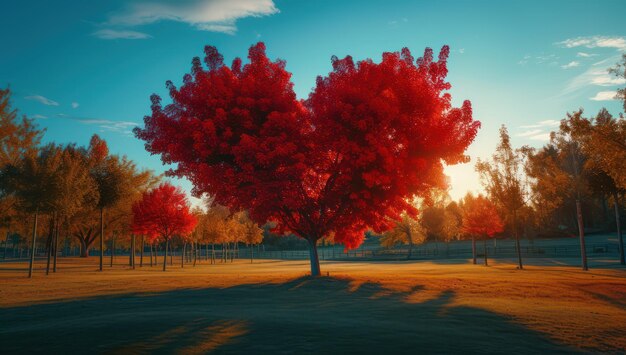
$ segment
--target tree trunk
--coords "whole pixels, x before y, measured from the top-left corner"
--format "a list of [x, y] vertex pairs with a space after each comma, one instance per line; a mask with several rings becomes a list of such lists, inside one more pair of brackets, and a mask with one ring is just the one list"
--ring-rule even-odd
[[9, 238], [10, 232], [8, 231], [7, 230], [6, 237], [4, 245], [4, 248], [3, 259], [7, 259], [6, 258], [8, 247]]
[[82, 238], [79, 239], [80, 243], [80, 257], [83, 258], [88, 258], [89, 256], [89, 248], [86, 243], [86, 241]]
[[182, 247], [181, 258], [181, 268], [184, 268], [185, 255], [186, 243], [183, 243]]
[[57, 220], [57, 224], [54, 236], [54, 246], [53, 269], [53, 273], [56, 273], [57, 269], [57, 265], [58, 247], [58, 237], [60, 232], [59, 228], [60, 229], [59, 223]]
[[311, 276], [314, 277], [318, 277], [321, 275], [319, 259], [318, 255], [317, 246], [316, 240], [311, 239], [307, 239], [309, 247], [310, 257]]
[[136, 241], [136, 237], [133, 233], [131, 236], [132, 239], [131, 244], [132, 245], [131, 250], [131, 260], [132, 268], [135, 269], [135, 259]]
[[484, 265], [487, 266], [488, 266], [488, 262], [487, 249], [486, 239], [485, 237], [483, 245], [484, 253]]
[[198, 255], [198, 246], [197, 242], [195, 242], [192, 244], [193, 248], [193, 265], [195, 268], [196, 264]]
[[111, 246], [110, 263], [110, 267], [113, 267], [113, 263], [115, 250], [115, 233], [113, 233], [112, 236]]
[[513, 210], [513, 230], [516, 243], [516, 248], [518, 259], [518, 267], [520, 270], [523, 269], [522, 259], [521, 254], [521, 247], [519, 239], [519, 237], [517, 229], [517, 210]]
[[251, 263], [253, 263], [253, 259], [254, 247], [252, 244], [249, 249], [250, 249], [250, 253]]
[[476, 237], [472, 236], [472, 249], [473, 263], [474, 265], [477, 264], [476, 258], [477, 260], [476, 249], [475, 238]]
[[142, 235], [141, 238], [141, 242], [140, 259], [140, 267], [144, 266], [143, 265], [143, 260], [145, 244], [144, 235]]
[[154, 245], [150, 244], [150, 267], [154, 266], [153, 265], [153, 246]]
[[166, 243], [164, 252], [163, 267], [163, 271], [166, 271], [167, 260], [168, 250], [169, 242], [169, 238], [166, 238]]
[[103, 223], [104, 217], [104, 208], [101, 208], [100, 211], [100, 251], [99, 270], [103, 272], [103, 268], [104, 248], [104, 221]]
[[410, 231], [410, 229], [407, 233], [409, 248], [407, 258], [407, 260], [411, 258], [412, 256], [413, 246], [412, 235]]
[[46, 275], [49, 275], [51, 260], [54, 237], [56, 222], [56, 213], [53, 213], [52, 218], [51, 216], [50, 223], [49, 232], [47, 240], [47, 256], [46, 271]]
[[215, 264], [215, 252], [214, 243], [212, 243], [211, 246], [212, 250], [211, 259], [211, 264]]
[[582, 270], [586, 271], [588, 270], [585, 240], [584, 233], [583, 219], [581, 205], [579, 198], [576, 201], [576, 212], [578, 228], [580, 243], [581, 258]]
[[613, 194], [614, 200], [614, 206], [616, 222], [617, 231], [619, 247], [619, 252], [620, 264], [622, 265], [626, 265], [623, 240], [621, 226], [620, 216], [619, 209], [619, 204], [618, 195], [616, 192]]
[[173, 266], [173, 253], [171, 245], [169, 245], [169, 238], [168, 241], [166, 243], [166, 249], [170, 248], [169, 249], [170, 257], [170, 266]]
[[36, 210], [34, 216], [33, 230], [32, 241], [32, 249], [30, 257], [29, 270], [28, 278], [32, 278], [32, 274], [33, 270], [35, 256], [36, 250], [36, 242], [37, 230], [38, 214], [38, 210]]

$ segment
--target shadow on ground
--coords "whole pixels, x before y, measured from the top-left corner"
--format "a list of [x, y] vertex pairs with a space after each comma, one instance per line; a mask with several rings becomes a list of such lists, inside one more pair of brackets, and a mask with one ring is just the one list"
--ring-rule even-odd
[[117, 353], [132, 354], [155, 353], [342, 353], [549, 353], [571, 353], [575, 350], [551, 341], [539, 333], [530, 330], [508, 318], [477, 308], [450, 306], [455, 294], [449, 290], [421, 303], [406, 303], [406, 296], [424, 291], [417, 285], [407, 292], [392, 292], [372, 283], [355, 285], [348, 280], [332, 278], [300, 278], [281, 284], [242, 285], [224, 289], [181, 290], [162, 293], [102, 297], [31, 306], [0, 309], [0, 345], [3, 353]]

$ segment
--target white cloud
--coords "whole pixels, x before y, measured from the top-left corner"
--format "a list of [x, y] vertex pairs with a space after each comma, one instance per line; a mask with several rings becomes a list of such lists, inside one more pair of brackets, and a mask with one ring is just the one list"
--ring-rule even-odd
[[49, 99], [43, 96], [39, 95], [32, 95], [30, 96], [26, 96], [25, 99], [30, 100], [36, 101], [42, 104], [49, 106], [59, 106], [59, 103], [55, 101]]
[[613, 63], [617, 62], [619, 59], [618, 55], [608, 58], [594, 64], [585, 71], [571, 79], [567, 86], [563, 90], [562, 94], [567, 94], [588, 86], [611, 86], [626, 84], [626, 79], [615, 77], [609, 74], [607, 68]]
[[554, 127], [559, 126], [560, 122], [561, 121], [549, 119], [551, 120], [546, 120], [540, 121], [535, 124], [519, 126], [522, 128], [527, 128], [525, 129], [533, 128]]
[[542, 133], [534, 135], [527, 137], [531, 140], [540, 141], [546, 141], [550, 140], [550, 134], [549, 132], [546, 132]]
[[584, 52], [579, 52], [575, 55], [578, 57], [585, 58], [594, 57], [592, 56], [597, 56], [597, 54], [593, 54]]
[[532, 129], [521, 133], [517, 134], [517, 136], [522, 137], [527, 137], [536, 135], [543, 132], [543, 130], [539, 129]]
[[119, 133], [130, 134], [132, 133], [132, 128], [133, 128], [139, 125], [135, 122], [127, 121], [117, 121], [106, 119], [79, 117], [68, 115], [62, 113], [55, 115], [58, 117], [72, 120], [88, 125], [94, 125], [99, 127], [101, 132], [105, 132], [106, 131]]
[[568, 69], [572, 68], [577, 67], [581, 64], [580, 63], [576, 61], [572, 61], [567, 64], [561, 66], [562, 69]]
[[79, 103], [76, 102], [72, 102], [71, 105], [72, 108], [75, 109], [79, 107], [80, 106]]
[[101, 39], [111, 40], [118, 39], [144, 39], [151, 38], [151, 36], [147, 34], [141, 32], [126, 30], [102, 29], [91, 34], [94, 36]]
[[460, 54], [464, 54], [465, 50], [464, 48], [460, 48], [459, 51]]
[[602, 92], [598, 92], [595, 96], [590, 98], [590, 100], [597, 101], [607, 101], [614, 100], [618, 92], [614, 91], [600, 91]]
[[590, 48], [614, 48], [620, 50], [626, 50], [626, 37], [618, 36], [585, 36], [568, 39], [556, 43], [562, 47], [571, 48], [581, 47]]
[[137, 2], [130, 5], [123, 11], [112, 15], [106, 23], [110, 26], [132, 27], [149, 24], [161, 21], [173, 21], [186, 23], [200, 30], [233, 34], [237, 31], [236, 22], [240, 18], [268, 16], [279, 12], [272, 0], [191, 0], [174, 2], [153, 0]]
[[47, 119], [48, 117], [43, 115], [37, 114], [30, 116], [30, 118], [35, 119]]

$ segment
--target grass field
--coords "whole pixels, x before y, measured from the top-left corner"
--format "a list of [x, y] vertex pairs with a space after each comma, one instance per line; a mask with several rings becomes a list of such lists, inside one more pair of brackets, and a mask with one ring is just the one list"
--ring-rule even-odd
[[469, 265], [465, 262], [327, 262], [322, 264], [324, 278], [307, 279], [308, 261], [236, 261], [232, 264], [186, 266], [183, 270], [176, 263], [165, 273], [155, 266], [132, 270], [122, 264], [97, 272], [97, 257], [86, 260], [62, 258], [58, 273], [46, 277], [40, 268], [31, 280], [25, 277], [24, 264], [0, 263], [0, 352], [13, 353], [105, 352], [110, 353], [249, 353], [419, 353], [546, 353], [601, 352], [622, 353], [626, 347], [626, 268], [597, 268], [587, 272], [551, 261], [544, 261], [520, 271], [511, 263], [494, 261], [492, 266]]

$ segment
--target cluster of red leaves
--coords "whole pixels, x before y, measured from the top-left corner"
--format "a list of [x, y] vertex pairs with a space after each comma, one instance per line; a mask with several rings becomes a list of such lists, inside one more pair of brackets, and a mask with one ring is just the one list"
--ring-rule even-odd
[[145, 141], [147, 150], [154, 154], [160, 154], [164, 163], [178, 163], [177, 168], [170, 174], [187, 177], [193, 182], [195, 195], [207, 192], [216, 196], [216, 201], [235, 209], [248, 209], [255, 222], [275, 221], [278, 230], [292, 232], [311, 241], [332, 233], [336, 240], [351, 248], [362, 243], [364, 229], [371, 227], [378, 231], [389, 228], [390, 220], [399, 219], [402, 210], [414, 215], [418, 212], [406, 200], [415, 195], [424, 195], [430, 188], [444, 186], [443, 163], [454, 164], [465, 160], [464, 151], [473, 140], [480, 124], [472, 119], [471, 104], [467, 101], [459, 108], [452, 108], [450, 95], [443, 92], [451, 86], [446, 82], [448, 47], [443, 47], [438, 61], [433, 61], [433, 50], [427, 49], [423, 57], [415, 61], [406, 47], [401, 53], [385, 53], [381, 63], [365, 60], [355, 64], [350, 56], [343, 59], [333, 58], [333, 71], [326, 77], [318, 77], [316, 88], [304, 102], [297, 99], [284, 61], [270, 61], [266, 56], [264, 43], [258, 43], [249, 50], [250, 63], [245, 65], [237, 57], [230, 67], [223, 65], [223, 58], [214, 47], [206, 47], [205, 69], [197, 57], [193, 60], [191, 73], [184, 76], [182, 88], [167, 82], [173, 103], [162, 108], [160, 96], [152, 95], [152, 114], [144, 118], [145, 128], [135, 130], [136, 135]]
[[163, 183], [157, 187], [143, 193], [142, 199], [134, 203], [132, 207], [133, 214], [132, 227], [133, 233], [146, 235], [150, 241], [161, 240], [166, 241], [173, 236], [179, 236], [184, 237], [193, 231], [197, 223], [197, 219], [190, 210], [189, 205], [184, 192], [178, 188], [168, 183]]
[[463, 206], [462, 229], [463, 233], [473, 236], [485, 236], [492, 237], [496, 234], [502, 232], [504, 229], [504, 224], [501, 219], [494, 204], [484, 196], [480, 195], [474, 198], [466, 198]]

